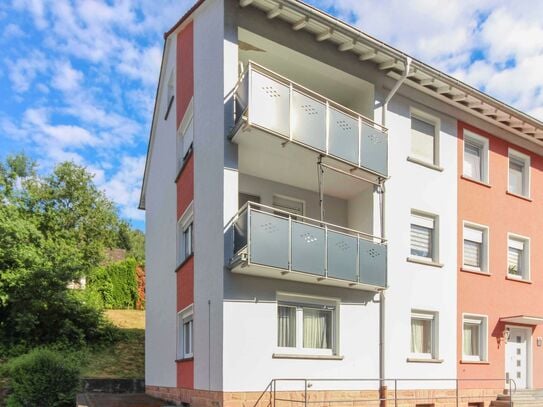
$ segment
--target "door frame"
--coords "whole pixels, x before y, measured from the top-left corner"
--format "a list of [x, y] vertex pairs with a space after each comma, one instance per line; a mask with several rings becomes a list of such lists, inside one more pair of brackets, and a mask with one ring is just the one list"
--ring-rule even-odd
[[[521, 325], [505, 325], [505, 329], [513, 329], [524, 330], [527, 336], [526, 339], [526, 389], [533, 389], [532, 370], [533, 372], [532, 345], [533, 345], [532, 340], [533, 327]], [[504, 353], [505, 375], [507, 372], [507, 344], [506, 342]]]

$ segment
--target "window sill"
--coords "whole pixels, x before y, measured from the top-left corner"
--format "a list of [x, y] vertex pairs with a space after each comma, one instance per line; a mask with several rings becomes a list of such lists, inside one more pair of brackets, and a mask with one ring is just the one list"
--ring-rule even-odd
[[299, 359], [322, 360], [343, 360], [344, 357], [339, 355], [323, 355], [301, 354], [283, 354], [273, 353], [271, 358], [278, 359]]
[[492, 186], [486, 182], [469, 177], [470, 176], [461, 175], [461, 179], [477, 184], [483, 186], [487, 188], [492, 188]]
[[460, 364], [466, 364], [483, 365], [490, 365], [490, 362], [486, 361], [467, 360], [462, 359], [461, 361], [460, 359]]
[[407, 160], [407, 161], [423, 166], [436, 171], [443, 172], [444, 168], [441, 167], [432, 163], [429, 163], [419, 159], [409, 156], [408, 155]]
[[480, 275], [489, 277], [490, 275], [491, 277], [491, 273], [485, 271], [474, 269], [469, 268], [464, 266], [465, 267], [461, 267], [460, 271], [465, 272]]
[[507, 195], [514, 197], [530, 202], [532, 202], [532, 199], [528, 196], [521, 195], [511, 192], [507, 190], [506, 192], [506, 196]]
[[192, 253], [184, 259], [176, 268], [175, 270], [176, 274], [193, 256], [194, 258], [194, 253]]
[[175, 360], [176, 363], [180, 363], [185, 362], [194, 361], [194, 357], [192, 357], [194, 356], [190, 357], [178, 359]]
[[521, 277], [517, 277], [509, 275], [508, 275], [505, 277], [507, 281], [508, 280], [517, 282], [527, 284], [533, 284], [532, 280], [530, 280], [522, 279]]
[[441, 268], [445, 266], [441, 263], [435, 262], [430, 260], [426, 260], [413, 257], [407, 257], [406, 261], [413, 263], [425, 265], [435, 267]]
[[411, 358], [407, 358], [406, 362], [407, 361], [409, 363], [431, 363], [435, 364], [438, 363], [442, 363], [445, 361], [442, 359], [437, 359]]

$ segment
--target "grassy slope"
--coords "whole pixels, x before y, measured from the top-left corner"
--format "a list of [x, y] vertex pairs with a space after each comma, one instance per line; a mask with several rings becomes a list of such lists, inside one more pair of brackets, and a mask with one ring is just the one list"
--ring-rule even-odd
[[98, 349], [91, 351], [88, 360], [88, 364], [83, 370], [82, 377], [105, 378], [144, 378], [144, 346], [145, 324], [145, 312], [134, 310], [110, 310], [105, 313], [113, 324], [120, 328], [124, 332], [126, 337], [111, 347]]

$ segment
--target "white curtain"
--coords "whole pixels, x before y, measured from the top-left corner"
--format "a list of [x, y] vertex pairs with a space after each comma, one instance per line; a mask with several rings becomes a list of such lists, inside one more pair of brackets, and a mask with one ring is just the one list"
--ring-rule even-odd
[[323, 310], [304, 308], [303, 313], [303, 348], [326, 349], [331, 349], [331, 312], [327, 310]]
[[278, 306], [278, 347], [296, 347], [296, 308], [291, 306]]
[[481, 148], [477, 146], [465, 141], [464, 144], [464, 173], [465, 175], [478, 180], [482, 180], [481, 167]]
[[463, 354], [470, 356], [479, 356], [479, 325], [470, 324], [464, 323], [464, 341], [463, 345], [464, 349]]
[[521, 195], [524, 193], [523, 177], [524, 171], [524, 164], [515, 160], [510, 158], [509, 169], [509, 191]]
[[522, 275], [523, 272], [522, 267], [522, 250], [516, 249], [518, 248], [509, 247], [508, 252], [508, 270], [510, 274], [518, 275]]
[[481, 243], [474, 242], [469, 240], [464, 240], [464, 265], [474, 267], [481, 268], [481, 260], [482, 256]]
[[411, 353], [427, 354], [431, 354], [431, 320], [416, 319], [412, 319], [411, 324]]

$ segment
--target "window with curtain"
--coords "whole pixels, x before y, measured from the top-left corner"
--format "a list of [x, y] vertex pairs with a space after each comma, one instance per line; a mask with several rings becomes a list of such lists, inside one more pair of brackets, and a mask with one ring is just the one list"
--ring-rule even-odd
[[334, 328], [334, 319], [335, 307], [326, 305], [304, 304], [278, 303], [278, 329], [277, 346], [285, 351], [290, 350], [297, 353], [307, 353], [332, 354], [334, 349]]
[[412, 213], [411, 218], [411, 229], [410, 233], [411, 247], [410, 251], [413, 256], [421, 257], [433, 260], [435, 256], [434, 249], [434, 238], [435, 240], [434, 232], [435, 226], [434, 228], [435, 221], [433, 217]]
[[484, 250], [485, 231], [482, 229], [470, 226], [464, 226], [464, 250], [463, 265], [469, 267], [481, 270], [485, 269]]
[[278, 346], [283, 347], [296, 348], [296, 307], [292, 306], [280, 305], [278, 307]]
[[185, 259], [193, 253], [193, 224], [191, 221], [185, 228], [183, 232], [183, 241], [184, 259]]
[[411, 354], [416, 357], [427, 358], [434, 358], [435, 354], [434, 349], [435, 315], [431, 313], [416, 312], [411, 314]]
[[435, 150], [436, 150], [436, 125], [413, 116], [411, 118], [411, 155], [412, 157], [431, 164], [436, 164]]
[[465, 360], [479, 361], [486, 360], [486, 344], [487, 340], [486, 335], [486, 317], [474, 316], [464, 316], [463, 321], [463, 345], [462, 358]]
[[526, 256], [527, 242], [523, 240], [515, 238], [509, 238], [508, 245], [508, 272], [510, 275], [517, 276], [523, 278], [527, 278], [527, 260]]
[[181, 311], [177, 315], [177, 359], [185, 359], [193, 357], [193, 307], [191, 304], [190, 306]]
[[477, 180], [482, 181], [482, 175], [483, 171], [482, 166], [482, 146], [476, 144], [470, 140], [464, 140], [464, 175]]
[[192, 357], [193, 353], [193, 348], [192, 350], [193, 344], [193, 319], [189, 319], [184, 321], [183, 326], [183, 330], [184, 352], [184, 357], [187, 358]]

